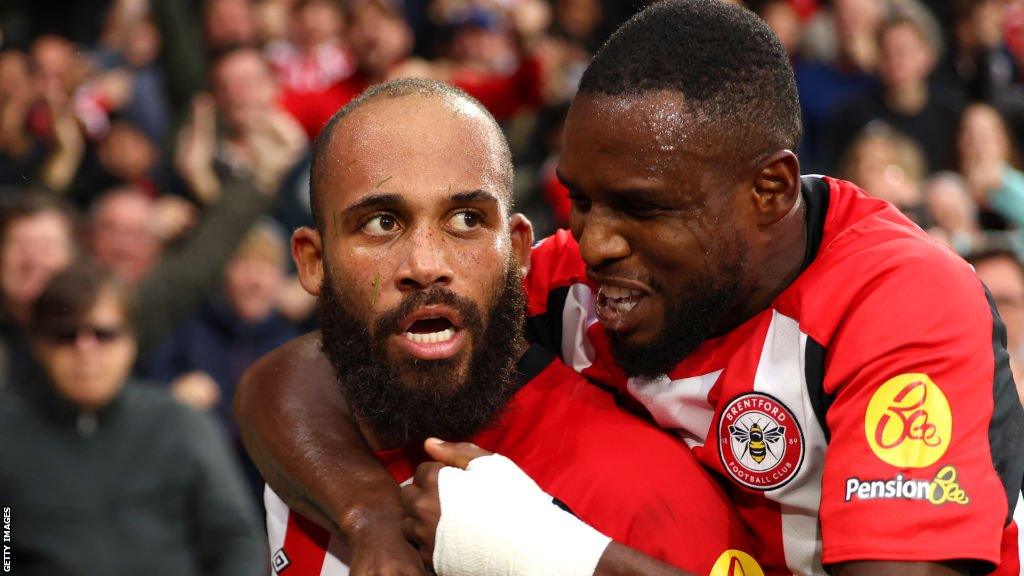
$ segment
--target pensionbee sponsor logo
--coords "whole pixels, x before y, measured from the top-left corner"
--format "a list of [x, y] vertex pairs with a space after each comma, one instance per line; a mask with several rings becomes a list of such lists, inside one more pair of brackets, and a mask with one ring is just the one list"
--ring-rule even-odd
[[764, 572], [755, 559], [751, 556], [743, 551], [730, 549], [724, 552], [716, 561], [709, 572], [709, 576], [764, 576]]
[[865, 480], [853, 477], [847, 479], [845, 489], [845, 502], [856, 500], [899, 499], [926, 501], [934, 505], [940, 505], [948, 503], [964, 505], [969, 504], [969, 497], [957, 482], [957, 471], [952, 465], [941, 468], [932, 480], [923, 480], [908, 478], [901, 474], [891, 479]]
[[865, 416], [865, 433], [868, 444], [875, 455], [884, 462], [898, 468], [922, 468], [930, 466], [939, 460], [947, 451], [952, 435], [952, 415], [948, 401], [942, 390], [924, 373], [908, 373], [891, 378], [876, 390], [869, 402]]

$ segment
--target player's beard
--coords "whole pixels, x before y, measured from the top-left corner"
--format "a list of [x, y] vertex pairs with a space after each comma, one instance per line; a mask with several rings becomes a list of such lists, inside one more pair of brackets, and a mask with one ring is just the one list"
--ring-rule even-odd
[[[441, 287], [410, 293], [398, 306], [379, 317], [371, 326], [348, 312], [349, 308], [330, 271], [326, 268], [323, 288], [316, 304], [322, 332], [322, 348], [334, 367], [342, 392], [355, 415], [372, 430], [378, 441], [397, 447], [433, 436], [453, 440], [467, 440], [492, 423], [509, 399], [518, 390], [515, 380], [515, 364], [521, 352], [517, 345], [525, 322], [525, 305], [521, 276], [516, 266], [510, 262], [490, 310], [483, 314], [473, 302]], [[468, 331], [472, 346], [467, 370], [460, 375], [460, 359], [430, 360], [407, 358], [396, 361], [388, 356], [387, 337], [400, 332], [399, 323], [413, 311], [428, 304], [444, 304], [457, 310], [464, 330]]]
[[661, 330], [650, 343], [639, 345], [631, 344], [620, 337], [613, 331], [609, 333], [612, 354], [618, 364], [628, 376], [650, 377], [666, 374], [707, 340], [719, 334], [722, 329], [722, 321], [735, 307], [741, 295], [742, 269], [741, 259], [725, 259], [716, 277], [707, 274], [692, 278], [673, 293], [667, 291], [655, 281], [648, 282], [660, 294], [665, 304], [664, 322]]

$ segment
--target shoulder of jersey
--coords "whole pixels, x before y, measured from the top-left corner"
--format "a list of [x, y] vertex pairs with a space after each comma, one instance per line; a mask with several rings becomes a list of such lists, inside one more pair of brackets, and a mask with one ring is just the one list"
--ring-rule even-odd
[[872, 301], [871, 308], [880, 314], [898, 316], [907, 302], [942, 304], [982, 296], [977, 278], [970, 266], [950, 249], [933, 239], [890, 204], [871, 197], [849, 182], [826, 178], [830, 186], [830, 196], [822, 240], [815, 259], [787, 291], [776, 300], [775, 307], [786, 315], [801, 319], [802, 324], [817, 326], [823, 338], [854, 307], [865, 301]]
[[879, 276], [898, 270], [902, 272], [917, 271], [930, 277], [938, 271], [945, 274], [972, 274], [970, 267], [948, 247], [935, 240], [891, 205], [881, 200], [871, 197], [852, 183], [825, 177], [830, 186], [830, 202], [822, 240], [817, 257], [804, 273], [812, 280], [830, 276], [842, 276], [845, 283], [852, 288], [859, 289], [878, 280]]

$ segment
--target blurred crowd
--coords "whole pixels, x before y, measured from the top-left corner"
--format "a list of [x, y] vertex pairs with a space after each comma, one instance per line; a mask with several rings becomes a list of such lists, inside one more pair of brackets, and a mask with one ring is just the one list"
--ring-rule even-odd
[[[243, 527], [256, 517], [261, 480], [245, 456], [229, 406], [239, 377], [258, 357], [312, 325], [313, 300], [294, 279], [288, 248], [290, 230], [311, 223], [308, 189], [309, 143], [335, 111], [375, 82], [402, 76], [430, 77], [458, 85], [486, 105], [504, 127], [515, 157], [517, 207], [533, 220], [539, 237], [568, 224], [569, 197], [555, 176], [562, 124], [581, 72], [609, 33], [643, 5], [639, 0], [36, 0], [0, 3], [0, 394], [18, 394], [24, 403], [5, 403], [0, 439], [0, 498], [28, 490], [24, 514], [52, 512], [53, 502], [34, 498], [35, 477], [12, 464], [10, 429], [38, 460], [37, 476], [72, 474], [74, 458], [52, 458], [75, 442], [99, 438], [106, 432], [196, 464], [189, 479], [154, 488], [162, 500], [173, 489], [201, 500], [247, 482], [252, 498], [224, 503], [221, 512]], [[748, 6], [771, 24], [791, 56], [803, 106], [804, 137], [798, 152], [805, 172], [842, 176], [896, 205], [928, 232], [974, 263], [1008, 324], [1011, 355], [1024, 366], [1024, 181], [1017, 142], [1024, 142], [1024, 0], [752, 0]], [[163, 445], [150, 424], [161, 417], [184, 422], [183, 404], [216, 424], [183, 445]], [[108, 496], [82, 493], [79, 487], [64, 494], [70, 500], [95, 498], [103, 510], [76, 509], [86, 526], [90, 514], [110, 514]], [[225, 553], [201, 550], [199, 566], [229, 566]], [[149, 387], [177, 400], [173, 406], [127, 391]], [[54, 533], [43, 529], [34, 553], [45, 555]], [[199, 514], [193, 530], [218, 530], [216, 521]], [[58, 562], [39, 573], [60, 573]], [[25, 424], [24, 414], [47, 414]]]

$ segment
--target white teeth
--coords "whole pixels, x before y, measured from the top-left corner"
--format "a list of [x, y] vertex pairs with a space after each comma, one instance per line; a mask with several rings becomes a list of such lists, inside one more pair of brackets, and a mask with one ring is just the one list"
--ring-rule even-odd
[[618, 304], [619, 309], [624, 313], [628, 313], [635, 305], [635, 303], [633, 302], [628, 302], [624, 303]]
[[616, 286], [606, 285], [601, 285], [601, 294], [607, 298], [613, 300], [639, 297], [644, 294], [640, 291]]
[[448, 328], [442, 331], [430, 333], [419, 333], [405, 332], [405, 337], [412, 342], [417, 343], [437, 343], [449, 341], [454, 335], [456, 331], [452, 328]]

